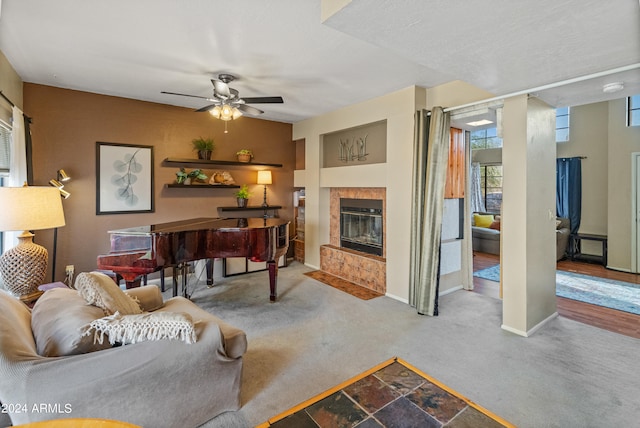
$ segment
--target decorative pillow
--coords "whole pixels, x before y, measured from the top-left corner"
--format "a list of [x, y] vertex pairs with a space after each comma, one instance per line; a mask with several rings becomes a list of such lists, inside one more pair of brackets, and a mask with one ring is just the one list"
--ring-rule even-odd
[[119, 288], [119, 287], [108, 275], [98, 272], [92, 272], [90, 273], [80, 273], [77, 277], [75, 283], [75, 287], [80, 295], [90, 304], [94, 305], [104, 310], [104, 315], [111, 315], [119, 311], [122, 315], [139, 314], [143, 312], [136, 301]]
[[113, 315], [92, 321], [84, 330], [84, 335], [89, 336], [94, 331], [93, 342], [103, 343], [105, 334], [108, 335], [109, 344], [120, 343], [124, 345], [143, 341], [168, 339], [181, 340], [189, 344], [195, 343], [197, 341], [192, 318], [189, 314], [181, 312], [157, 312], [123, 316], [117, 312]]
[[488, 228], [493, 229], [500, 231], [501, 229], [501, 222], [499, 221], [493, 221], [490, 226], [490, 227]]
[[494, 221], [494, 217], [493, 215], [489, 215], [473, 214], [474, 220], [474, 225], [478, 227], [480, 227], [489, 228], [493, 221]]
[[560, 219], [556, 219], [556, 228], [557, 230], [560, 226], [562, 222]]
[[38, 354], [47, 357], [64, 356], [87, 353], [112, 347], [109, 343], [96, 343], [89, 337], [83, 336], [83, 327], [89, 323], [104, 316], [103, 310], [95, 306], [90, 305], [74, 290], [67, 288], [56, 288], [46, 291], [38, 300], [31, 311], [31, 328], [36, 344]]

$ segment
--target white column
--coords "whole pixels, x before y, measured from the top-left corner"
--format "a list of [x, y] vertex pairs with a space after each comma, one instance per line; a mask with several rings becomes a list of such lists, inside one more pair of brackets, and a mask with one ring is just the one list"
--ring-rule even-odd
[[555, 282], [556, 248], [555, 223], [555, 162], [556, 154], [555, 131], [555, 109], [538, 100], [523, 95], [505, 100], [503, 114], [503, 147], [502, 152], [503, 174], [502, 237], [501, 259], [503, 294], [503, 329], [524, 336], [529, 336], [549, 320], [557, 316], [556, 307]]

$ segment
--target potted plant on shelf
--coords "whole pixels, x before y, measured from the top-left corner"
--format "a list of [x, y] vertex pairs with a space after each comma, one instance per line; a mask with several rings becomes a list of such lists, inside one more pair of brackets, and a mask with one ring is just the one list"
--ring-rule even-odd
[[194, 149], [198, 154], [198, 159], [210, 160], [213, 151], [215, 147], [214, 138], [206, 138], [200, 137], [192, 140], [192, 144]]
[[176, 171], [176, 183], [179, 184], [185, 184], [186, 179], [188, 178], [188, 174], [186, 173], [185, 168], [181, 168], [177, 173]]
[[239, 162], [241, 162], [245, 163], [250, 162], [253, 157], [252, 151], [248, 149], [242, 149], [236, 153], [237, 158]]
[[244, 184], [240, 187], [240, 189], [234, 193], [237, 199], [237, 203], [238, 207], [242, 208], [246, 207], [248, 203], [248, 199], [251, 195], [250, 191], [249, 193], [248, 185]]
[[177, 184], [190, 185], [193, 180], [200, 180], [204, 181], [209, 177], [203, 173], [201, 169], [195, 169], [187, 173], [185, 169], [181, 168], [176, 174], [176, 180]]
[[197, 180], [204, 181], [208, 179], [208, 177], [206, 174], [205, 175], [201, 169], [195, 169], [188, 173], [188, 178], [191, 178], [193, 182], [193, 180]]

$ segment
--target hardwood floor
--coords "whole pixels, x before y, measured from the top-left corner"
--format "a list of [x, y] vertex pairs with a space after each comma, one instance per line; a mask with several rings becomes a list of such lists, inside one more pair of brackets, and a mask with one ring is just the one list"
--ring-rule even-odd
[[[640, 315], [633, 314], [569, 299], [557, 297], [557, 310], [560, 316], [621, 334], [640, 339]], [[640, 275], [611, 270], [596, 264], [577, 262], [566, 259], [557, 262], [557, 269], [570, 272], [640, 284]], [[474, 277], [474, 291], [495, 298], [499, 298], [499, 283], [480, 278]], [[485, 253], [474, 252], [474, 271], [485, 269], [499, 263], [499, 256]]]

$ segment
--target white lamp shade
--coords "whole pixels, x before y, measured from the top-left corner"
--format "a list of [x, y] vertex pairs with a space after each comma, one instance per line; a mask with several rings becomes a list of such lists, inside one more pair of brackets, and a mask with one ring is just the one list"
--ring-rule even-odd
[[16, 231], [50, 229], [65, 226], [65, 220], [59, 188], [50, 187], [26, 186], [24, 187], [0, 187], [0, 206], [4, 208], [0, 218], [0, 231]]
[[257, 182], [257, 184], [264, 184], [262, 185], [272, 184], [272, 178], [271, 171], [267, 170], [268, 171], [258, 171]]

